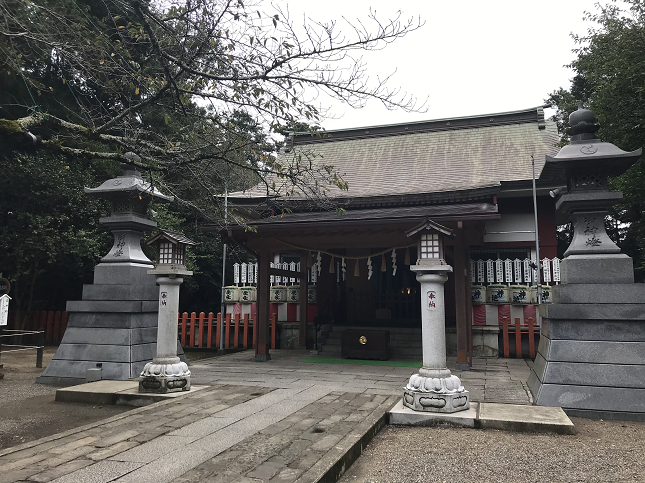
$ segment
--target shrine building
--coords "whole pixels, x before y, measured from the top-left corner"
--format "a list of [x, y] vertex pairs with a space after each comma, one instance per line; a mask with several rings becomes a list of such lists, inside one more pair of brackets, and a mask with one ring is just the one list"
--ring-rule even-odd
[[[317, 165], [330, 165], [348, 184], [348, 191], [329, 185], [323, 206], [298, 193], [290, 194], [278, 183], [275, 196], [260, 187], [228, 195], [229, 209], [251, 226], [206, 227], [206, 231], [220, 231], [227, 243], [236, 243], [255, 254], [258, 264], [236, 266], [236, 281], [227, 288], [227, 311], [257, 311], [258, 328], [256, 360], [269, 359], [268, 320], [276, 313], [280, 348], [314, 348], [331, 357], [340, 356], [342, 332], [353, 329], [388, 331], [392, 358], [421, 358], [421, 308], [425, 301], [411, 267], [421, 255], [420, 250], [433, 250], [413, 236], [414, 228], [429, 221], [451, 235], [441, 236], [443, 257], [453, 269], [445, 286], [447, 350], [463, 368], [475, 356], [498, 356], [502, 317], [536, 320], [538, 265], [544, 300], [548, 304], [549, 286], [559, 282], [554, 199], [548, 194], [562, 186], [539, 180], [546, 156], [557, 154], [559, 138], [555, 123], [545, 120], [542, 106], [519, 111], [399, 124], [326, 131], [323, 135], [295, 134], [281, 158], [286, 163], [306, 159]], [[540, 261], [536, 264], [536, 244], [533, 193], [533, 159], [535, 172]]]

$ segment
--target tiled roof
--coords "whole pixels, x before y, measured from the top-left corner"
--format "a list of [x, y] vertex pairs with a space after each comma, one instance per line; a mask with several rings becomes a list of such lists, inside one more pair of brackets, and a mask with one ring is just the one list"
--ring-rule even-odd
[[[292, 149], [282, 160], [288, 160], [309, 151], [315, 152], [317, 163], [332, 165], [349, 185], [349, 192], [331, 186], [327, 195], [331, 198], [360, 198], [460, 191], [498, 185], [502, 181], [530, 180], [532, 175], [531, 154], [535, 158], [536, 176], [542, 171], [546, 155], [554, 156], [558, 151], [556, 144], [559, 140], [555, 123], [544, 120], [541, 107], [529, 110], [449, 120], [445, 120], [328, 132], [325, 137], [297, 136]], [[260, 198], [267, 194], [261, 190], [230, 194], [232, 198]]]

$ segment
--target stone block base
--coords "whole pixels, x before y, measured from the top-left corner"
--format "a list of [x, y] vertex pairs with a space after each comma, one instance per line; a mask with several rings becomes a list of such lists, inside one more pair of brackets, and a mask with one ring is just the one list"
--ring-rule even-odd
[[634, 280], [633, 260], [625, 254], [607, 254], [605, 255], [572, 255], [564, 259], [561, 263], [561, 284], [571, 284], [632, 284]]
[[158, 377], [150, 376], [140, 378], [139, 385], [139, 392], [146, 393], [152, 393], [163, 394], [173, 392], [190, 391], [190, 376], [172, 377]]
[[416, 411], [450, 413], [469, 409], [470, 405], [469, 391], [465, 390], [453, 393], [445, 393], [420, 391], [404, 388], [403, 405]]
[[[538, 406], [561, 406], [568, 414], [586, 417], [595, 417], [602, 414], [601, 418], [621, 420], [645, 420], [645, 365], [642, 360], [645, 355], [645, 320], [633, 320], [637, 316], [642, 318], [642, 312], [635, 309], [637, 304], [597, 304], [608, 315], [615, 315], [601, 320], [578, 319], [573, 312], [570, 319], [543, 319], [542, 334], [537, 355], [528, 380], [528, 385]], [[548, 313], [558, 312], [552, 309], [575, 308], [583, 304], [554, 304]], [[622, 318], [622, 314], [633, 311], [636, 316]]]

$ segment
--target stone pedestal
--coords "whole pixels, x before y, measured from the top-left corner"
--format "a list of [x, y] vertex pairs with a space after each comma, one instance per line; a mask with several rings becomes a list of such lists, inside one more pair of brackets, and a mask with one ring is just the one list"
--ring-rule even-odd
[[417, 411], [448, 413], [465, 410], [470, 407], [469, 392], [465, 390], [457, 376], [452, 375], [446, 364], [445, 312], [444, 293], [444, 284], [447, 280], [447, 274], [453, 269], [448, 265], [414, 265], [410, 269], [417, 273], [417, 279], [421, 285], [422, 307], [422, 325], [423, 365], [418, 374], [413, 374], [404, 390], [403, 402], [404, 406]]
[[[156, 345], [158, 292], [154, 276], [147, 274], [151, 264], [128, 263], [122, 264], [101, 263], [95, 268], [94, 284], [83, 285], [83, 300], [66, 302], [69, 315], [67, 328], [56, 353], [37, 382], [46, 384], [67, 385], [86, 383], [87, 370], [101, 368], [101, 379], [126, 380], [138, 376], [146, 363], [154, 357]], [[175, 337], [175, 343], [183, 359], [183, 353]]]
[[[169, 276], [157, 276], [157, 283], [159, 287], [159, 305], [156, 354], [152, 361], [147, 363], [141, 373], [139, 383], [139, 392], [158, 393], [164, 393], [190, 390], [190, 372], [186, 363], [181, 361], [177, 355], [177, 332], [178, 328], [177, 317], [179, 302], [179, 288], [184, 279], [175, 275]], [[149, 273], [158, 273], [158, 270], [150, 270]], [[190, 274], [193, 273], [184, 271], [178, 274]]]
[[645, 420], [645, 285], [623, 282], [624, 273], [612, 278], [611, 272], [595, 271], [595, 280], [602, 283], [591, 283], [592, 274], [586, 273], [587, 283], [563, 284], [553, 288], [553, 303], [539, 308], [543, 319], [538, 353], [528, 383], [538, 406], [561, 406], [569, 415], [607, 419], [618, 419]]

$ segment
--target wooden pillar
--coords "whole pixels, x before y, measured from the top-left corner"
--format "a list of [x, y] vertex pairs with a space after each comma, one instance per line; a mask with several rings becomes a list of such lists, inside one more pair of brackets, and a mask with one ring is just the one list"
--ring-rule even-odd
[[255, 360], [259, 362], [267, 361], [271, 359], [269, 352], [270, 344], [269, 334], [270, 290], [270, 276], [269, 272], [270, 266], [270, 249], [263, 247], [259, 249], [258, 270], [257, 297], [257, 315], [254, 330], [257, 330], [257, 339]]
[[307, 295], [308, 288], [307, 275], [308, 271], [307, 266], [307, 258], [309, 255], [307, 251], [300, 253], [300, 298], [299, 302], [300, 306], [299, 325], [299, 350], [306, 350], [307, 338], [308, 299], [308, 293]]
[[457, 339], [457, 359], [456, 370], [471, 370], [468, 361], [468, 350], [469, 330], [467, 310], [469, 305], [466, 297], [466, 285], [467, 269], [466, 250], [463, 225], [460, 221], [458, 227], [455, 231], [454, 248], [454, 266], [456, 323]]
[[466, 311], [468, 331], [467, 329], [468, 339], [468, 363], [470, 368], [472, 368], [473, 348], [473, 340], [472, 335], [473, 321], [472, 290], [471, 283], [473, 275], [470, 270], [470, 248], [468, 244], [466, 244], [464, 252], [465, 260], [465, 274], [466, 272], [465, 287]]

